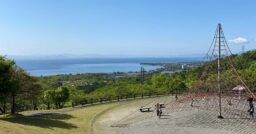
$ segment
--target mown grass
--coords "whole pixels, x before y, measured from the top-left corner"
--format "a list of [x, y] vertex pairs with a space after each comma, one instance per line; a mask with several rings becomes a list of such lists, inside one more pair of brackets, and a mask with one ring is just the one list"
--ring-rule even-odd
[[[117, 103], [110, 103], [112, 104], [107, 104], [87, 107], [79, 109], [74, 110], [70, 109], [65, 111], [65, 110], [54, 111], [54, 113], [53, 114], [49, 114], [32, 116], [24, 116], [27, 113], [23, 113], [24, 115], [6, 116], [0, 116], [0, 134], [89, 134], [90, 130], [89, 129], [90, 123], [94, 117], [96, 115], [100, 112], [115, 106], [119, 104]], [[37, 112], [40, 113], [40, 111]]]

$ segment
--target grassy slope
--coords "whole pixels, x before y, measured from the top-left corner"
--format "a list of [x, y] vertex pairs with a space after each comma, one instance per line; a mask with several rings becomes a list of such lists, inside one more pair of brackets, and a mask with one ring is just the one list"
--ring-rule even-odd
[[89, 126], [91, 121], [96, 114], [109, 108], [118, 105], [117, 103], [112, 103], [114, 104], [108, 104], [88, 107], [76, 110], [60, 111], [57, 114], [39, 117], [16, 116], [14, 117], [0, 117], [0, 134], [72, 134], [70, 133], [80, 134], [84, 133], [89, 134]]

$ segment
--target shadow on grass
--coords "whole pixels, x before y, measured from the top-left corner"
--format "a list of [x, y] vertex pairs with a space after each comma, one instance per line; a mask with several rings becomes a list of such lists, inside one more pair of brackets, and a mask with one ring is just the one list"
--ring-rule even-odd
[[34, 116], [24, 116], [20, 115], [12, 116], [4, 118], [0, 118], [0, 120], [7, 121], [12, 123], [16, 123], [24, 125], [34, 126], [44, 128], [50, 128], [48, 129], [55, 128], [59, 128], [68, 129], [77, 128], [76, 126], [70, 123], [65, 122], [59, 119], [65, 119], [72, 118], [72, 116], [64, 114], [58, 114], [57, 118], [53, 118], [56, 116], [52, 115], [48, 115], [47, 117], [43, 117], [46, 115]]
[[28, 117], [36, 117], [48, 119], [59, 120], [64, 120], [73, 118], [73, 116], [67, 114], [53, 113], [37, 113], [39, 114], [35, 114]]

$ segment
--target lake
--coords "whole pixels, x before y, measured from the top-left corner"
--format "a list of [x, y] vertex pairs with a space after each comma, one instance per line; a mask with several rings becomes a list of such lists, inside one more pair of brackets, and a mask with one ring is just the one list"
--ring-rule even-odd
[[198, 58], [68, 58], [66, 59], [38, 59], [40, 60], [32, 59], [15, 59], [15, 60], [17, 64], [18, 65], [23, 68], [32, 75], [37, 76], [45, 76], [62, 74], [66, 74], [89, 73], [101, 73], [124, 72], [129, 72], [140, 71], [141, 66], [142, 66], [147, 70], [145, 71], [151, 70], [153, 70], [160, 67], [158, 66], [142, 65], [139, 63], [164, 63], [185, 62], [198, 61], [202, 59]]

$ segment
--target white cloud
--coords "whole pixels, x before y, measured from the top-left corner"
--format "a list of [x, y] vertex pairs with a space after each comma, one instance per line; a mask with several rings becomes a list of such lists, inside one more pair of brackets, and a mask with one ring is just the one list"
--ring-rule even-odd
[[237, 38], [230, 40], [229, 39], [229, 43], [236, 44], [247, 44], [249, 41], [245, 38], [241, 37], [237, 37]]

